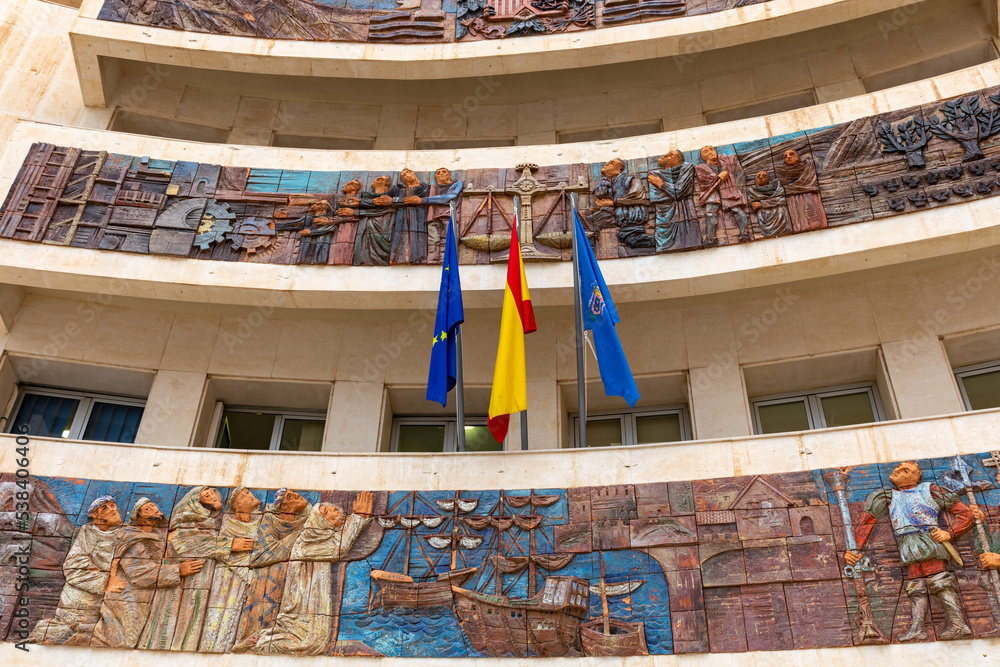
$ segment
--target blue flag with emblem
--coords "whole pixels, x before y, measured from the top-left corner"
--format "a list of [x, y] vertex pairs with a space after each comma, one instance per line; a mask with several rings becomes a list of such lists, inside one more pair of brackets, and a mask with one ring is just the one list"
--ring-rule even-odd
[[435, 325], [433, 333], [431, 356], [426, 395], [426, 400], [435, 401], [446, 407], [448, 393], [456, 386], [457, 350], [454, 333], [456, 329], [464, 320], [464, 313], [455, 238], [454, 221], [449, 217], [446, 242]]
[[622, 396], [630, 407], [634, 407], [640, 396], [615, 328], [619, 317], [578, 214], [574, 209], [575, 227], [574, 243], [578, 249], [581, 297], [584, 329], [593, 331], [593, 343], [602, 380], [607, 396]]

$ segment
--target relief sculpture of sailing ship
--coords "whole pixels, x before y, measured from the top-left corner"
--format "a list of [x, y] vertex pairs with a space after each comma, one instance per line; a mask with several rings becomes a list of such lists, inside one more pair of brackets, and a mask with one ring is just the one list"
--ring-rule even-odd
[[[557, 657], [582, 655], [579, 632], [581, 622], [587, 617], [589, 605], [589, 582], [576, 577], [547, 574], [541, 589], [537, 590], [537, 569], [552, 573], [565, 567], [573, 560], [574, 554], [538, 553], [537, 534], [544, 517], [533, 514], [515, 514], [512, 509], [543, 507], [556, 503], [560, 497], [544, 495], [507, 496], [501, 490], [498, 501], [488, 514], [464, 517], [462, 522], [476, 530], [494, 530], [487, 549], [491, 556], [478, 577], [476, 590], [453, 586], [456, 613], [462, 630], [477, 651], [493, 657]], [[525, 598], [511, 596], [517, 580], [527, 576]], [[527, 534], [527, 544], [522, 543]]]
[[[389, 509], [386, 515], [375, 518], [384, 529], [401, 527], [403, 533], [384, 560], [387, 564], [402, 555], [402, 573], [379, 569], [371, 570], [371, 577], [375, 590], [370, 601], [370, 608], [426, 608], [452, 606], [452, 586], [461, 584], [478, 571], [477, 567], [458, 567], [463, 560], [462, 549], [474, 549], [482, 543], [483, 537], [472, 533], [460, 519], [478, 507], [478, 499], [463, 499], [458, 491], [453, 498], [435, 500], [436, 509], [451, 514], [417, 514], [417, 504], [427, 509], [432, 506], [416, 492], [411, 492]], [[446, 572], [438, 573], [445, 555], [450, 555], [450, 567]], [[418, 532], [418, 528], [435, 529], [443, 528], [449, 532], [431, 534]], [[419, 561], [415, 564], [413, 559], [414, 551]], [[400, 513], [407, 505], [408, 514]], [[432, 550], [428, 550], [425, 540]]]
[[643, 622], [631, 623], [610, 617], [608, 597], [622, 597], [630, 595], [644, 584], [646, 580], [637, 580], [618, 583], [607, 583], [603, 552], [597, 552], [600, 559], [601, 577], [599, 585], [590, 587], [590, 592], [601, 596], [602, 606], [602, 616], [587, 622], [581, 626], [581, 639], [585, 654], [590, 657], [620, 657], [649, 655], [645, 637], [645, 631]]

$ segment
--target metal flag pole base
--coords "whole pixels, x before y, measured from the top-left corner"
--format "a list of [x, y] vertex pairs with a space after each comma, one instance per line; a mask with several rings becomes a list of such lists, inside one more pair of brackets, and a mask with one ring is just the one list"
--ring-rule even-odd
[[528, 433], [527, 414], [527, 410], [525, 410], [520, 412], [520, 425], [521, 447], [522, 451], [528, 451]]

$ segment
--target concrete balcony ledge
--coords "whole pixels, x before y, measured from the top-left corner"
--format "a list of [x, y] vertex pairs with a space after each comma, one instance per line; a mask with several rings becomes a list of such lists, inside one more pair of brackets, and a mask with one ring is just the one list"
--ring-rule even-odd
[[[678, 481], [760, 474], [771, 474], [979, 453], [993, 448], [1000, 409], [785, 434], [600, 449], [563, 449], [455, 454], [304, 453], [260, 452], [102, 443], [31, 437], [30, 475], [189, 485], [242, 485], [254, 488], [278, 488], [293, 483], [302, 490], [393, 490], [402, 488], [428, 491], [460, 488], [470, 490], [551, 488]], [[17, 470], [15, 436], [0, 434], [0, 472]]]
[[[0, 196], [8, 192], [32, 143], [38, 142], [170, 159], [238, 166], [310, 170], [349, 169], [397, 172], [405, 166], [416, 170], [493, 168], [527, 162], [542, 164], [583, 163], [658, 154], [676, 148], [687, 152], [705, 145], [723, 145], [849, 122], [864, 117], [924, 104], [1000, 84], [1000, 60], [875, 94], [772, 116], [617, 141], [544, 146], [440, 151], [324, 151], [204, 144], [19, 121], [0, 163]], [[322, 267], [191, 260], [6, 241], [1, 242], [6, 254], [0, 265], [0, 280], [26, 287], [205, 303], [310, 308], [434, 308], [441, 272], [437, 266]], [[619, 300], [636, 302], [687, 297], [770, 286], [982, 250], [1000, 243], [999, 199], [982, 199], [876, 220], [734, 246], [603, 262], [605, 276]], [[568, 262], [528, 265], [528, 279], [537, 305], [570, 305], [572, 273]], [[463, 285], [469, 307], [498, 307], [505, 269], [497, 265], [463, 266]]]
[[271, 75], [380, 79], [447, 79], [570, 69], [691, 54], [788, 35], [835, 24], [915, 4], [920, 0], [778, 0], [727, 11], [616, 27], [535, 37], [443, 44], [378, 44], [255, 39], [147, 27], [96, 19], [104, 0], [85, 0], [70, 33], [85, 105], [105, 106], [105, 94], [115, 77], [114, 59], [196, 68]]

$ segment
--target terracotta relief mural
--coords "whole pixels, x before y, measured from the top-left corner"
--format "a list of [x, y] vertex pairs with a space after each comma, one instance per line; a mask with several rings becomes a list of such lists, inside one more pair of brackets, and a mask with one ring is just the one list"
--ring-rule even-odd
[[[693, 481], [560, 489], [473, 491], [369, 491], [233, 488], [0, 475], [0, 637], [12, 642], [219, 653], [432, 657], [637, 656], [651, 654], [766, 651], [994, 637], [1000, 634], [1000, 452], [828, 470]], [[29, 499], [29, 516], [15, 514], [17, 496]]]
[[768, 0], [106, 0], [98, 19], [171, 29], [248, 37], [320, 41], [385, 42], [407, 43], [469, 41], [550, 34], [710, 13], [762, 3]]
[[459, 260], [465, 264], [505, 263], [515, 205], [519, 205], [522, 254], [526, 261], [568, 261], [571, 256], [571, 197], [575, 194], [598, 259], [650, 255], [749, 242], [872, 220], [1000, 195], [1000, 89], [990, 89], [927, 105], [774, 138], [604, 163], [543, 166], [524, 164], [503, 168], [418, 173], [401, 165], [397, 172], [337, 171], [321, 172], [233, 167], [125, 155], [44, 144], [33, 144], [0, 212], [0, 237], [67, 246], [192, 258], [280, 264], [337, 265], [435, 264], [441, 261], [450, 204], [455, 204], [460, 236]]

